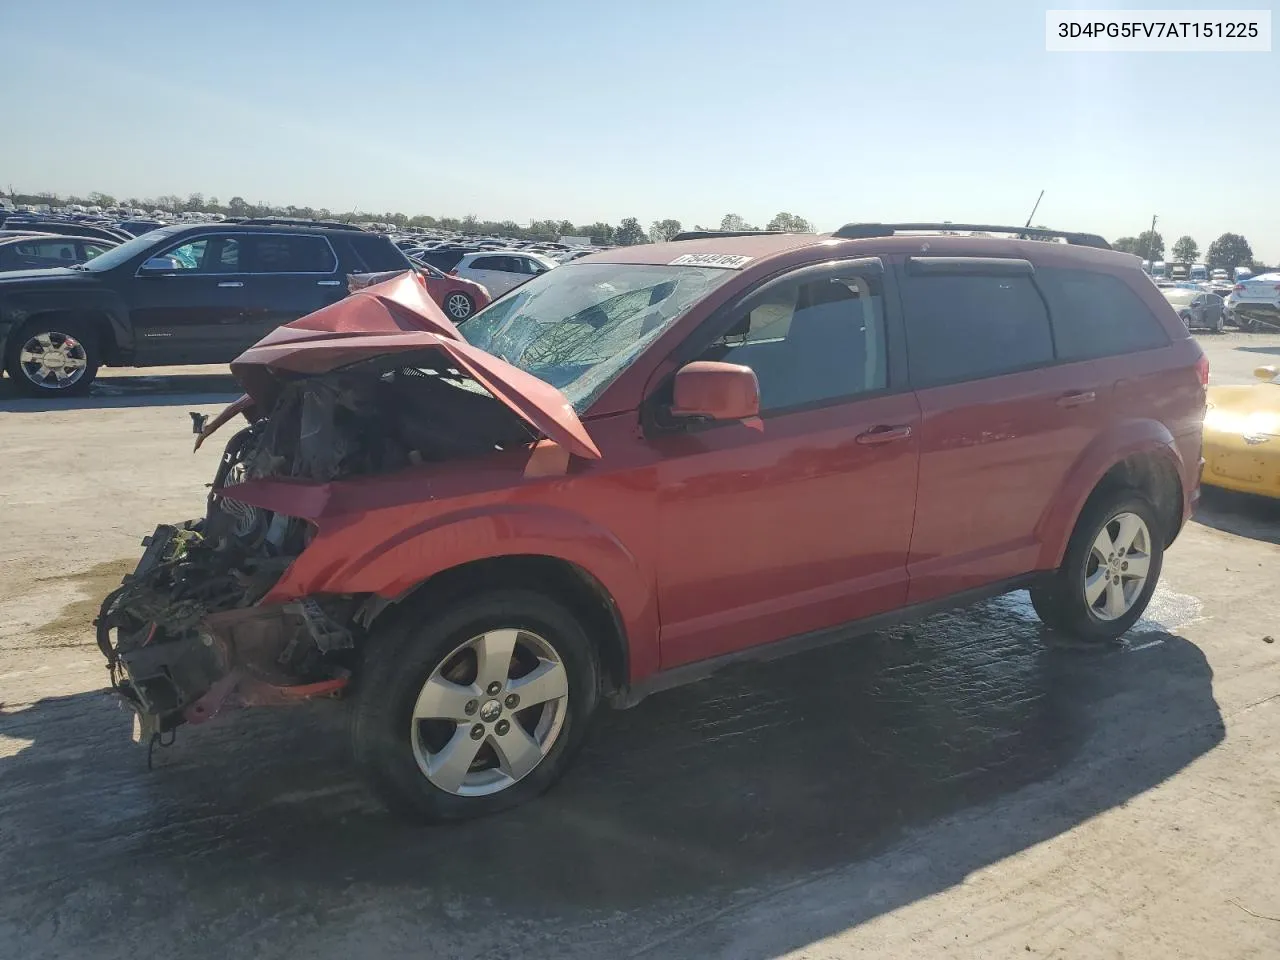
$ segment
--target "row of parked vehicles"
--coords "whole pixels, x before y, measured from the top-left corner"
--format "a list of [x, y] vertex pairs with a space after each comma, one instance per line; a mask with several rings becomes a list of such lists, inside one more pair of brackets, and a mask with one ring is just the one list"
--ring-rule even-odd
[[1280, 332], [1280, 273], [1269, 273], [1256, 276], [1248, 267], [1236, 267], [1230, 274], [1223, 267], [1210, 270], [1205, 264], [1167, 264], [1158, 260], [1155, 264], [1143, 260], [1142, 267], [1170, 301], [1189, 328], [1200, 328], [1221, 333], [1227, 324], [1244, 331], [1264, 330]]

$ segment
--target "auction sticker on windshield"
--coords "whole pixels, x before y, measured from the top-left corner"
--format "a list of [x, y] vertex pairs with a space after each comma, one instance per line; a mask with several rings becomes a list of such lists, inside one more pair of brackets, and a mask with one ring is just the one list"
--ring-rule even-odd
[[740, 269], [754, 258], [749, 256], [737, 255], [704, 253], [702, 254], [685, 254], [671, 261], [668, 265], [682, 265], [723, 268], [728, 269]]

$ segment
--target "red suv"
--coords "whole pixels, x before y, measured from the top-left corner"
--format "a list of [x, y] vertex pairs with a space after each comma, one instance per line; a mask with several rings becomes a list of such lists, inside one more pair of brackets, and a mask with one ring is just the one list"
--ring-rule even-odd
[[1138, 619], [1155, 589], [1163, 557], [1196, 501], [1208, 362], [1135, 258], [1090, 235], [978, 226], [851, 224], [830, 235], [714, 234], [599, 253], [536, 277], [455, 328], [409, 275], [369, 288], [272, 333], [231, 365], [248, 394], [212, 424], [196, 423], [202, 437], [240, 412], [250, 421], [226, 446], [205, 517], [155, 531], [136, 574], [104, 601], [98, 636], [117, 688], [154, 736], [236, 705], [342, 694], [351, 697], [354, 751], [372, 786], [391, 806], [434, 821], [463, 818], [511, 806], [539, 794], [563, 773], [602, 700], [620, 707], [733, 661], [833, 640], [1017, 588], [1026, 588], [1046, 624], [1090, 641], [1114, 641]]

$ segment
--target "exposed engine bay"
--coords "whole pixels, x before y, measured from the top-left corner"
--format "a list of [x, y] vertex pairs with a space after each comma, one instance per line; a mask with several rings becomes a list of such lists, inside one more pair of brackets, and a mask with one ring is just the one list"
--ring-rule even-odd
[[[267, 417], [246, 402], [235, 408], [251, 422], [230, 438], [219, 463], [203, 518], [160, 527], [143, 542], [146, 549], [134, 573], [104, 600], [96, 623], [98, 643], [107, 659], [114, 688], [138, 714], [144, 740], [169, 731], [184, 722], [202, 723], [228, 706], [286, 702], [339, 692], [347, 683], [373, 607], [368, 596], [308, 596], [282, 605], [258, 605], [315, 535], [308, 522], [236, 501], [235, 485], [251, 480], [284, 477], [323, 483], [530, 444], [537, 437], [528, 425], [476, 382], [433, 356], [418, 366], [412, 357], [384, 357], [321, 375], [283, 381]], [[196, 433], [206, 436], [205, 418], [192, 414]]]

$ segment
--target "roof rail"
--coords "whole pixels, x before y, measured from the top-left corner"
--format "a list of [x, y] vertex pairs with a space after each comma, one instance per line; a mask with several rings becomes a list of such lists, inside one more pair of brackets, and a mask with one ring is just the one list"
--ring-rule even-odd
[[670, 239], [674, 241], [679, 241], [701, 239], [767, 235], [781, 235], [784, 231], [758, 230], [724, 231], [716, 230], [692, 230], [679, 233]]
[[1056, 230], [1047, 228], [953, 223], [848, 223], [832, 233], [834, 237], [846, 239], [893, 236], [898, 233], [915, 232], [938, 232], [1013, 234], [1021, 238], [1048, 240], [1061, 239], [1070, 244], [1106, 249], [1111, 249], [1111, 245], [1100, 235]]
[[301, 218], [279, 217], [254, 217], [235, 221], [242, 225], [287, 226], [322, 228], [365, 232], [362, 228], [354, 224], [338, 221]]

